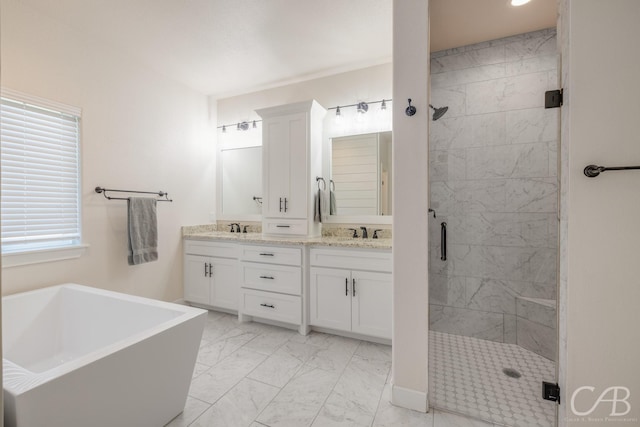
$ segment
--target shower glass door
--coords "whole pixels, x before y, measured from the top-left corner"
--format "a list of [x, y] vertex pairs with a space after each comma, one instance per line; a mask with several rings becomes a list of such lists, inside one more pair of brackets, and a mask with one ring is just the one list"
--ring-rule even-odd
[[[557, 343], [556, 324], [558, 205], [557, 155], [559, 109], [544, 109], [544, 92], [558, 87], [558, 60], [555, 29], [548, 29], [431, 54], [431, 103], [436, 108], [448, 107], [445, 113], [433, 118], [430, 128], [430, 201], [437, 218], [430, 217], [430, 275], [429, 397], [431, 407], [450, 411], [509, 426], [555, 426], [556, 404], [541, 398], [541, 381], [555, 382]], [[446, 223], [446, 258], [442, 250], [442, 223]]]

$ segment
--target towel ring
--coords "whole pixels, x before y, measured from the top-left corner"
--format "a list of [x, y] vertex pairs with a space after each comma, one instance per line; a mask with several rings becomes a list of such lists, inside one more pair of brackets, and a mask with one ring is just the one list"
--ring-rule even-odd
[[333, 180], [331, 178], [330, 183], [330, 190], [334, 192], [335, 192], [335, 184]]
[[326, 190], [326, 182], [323, 177], [316, 176], [316, 181], [318, 185], [318, 189], [321, 189], [320, 186], [320, 181], [322, 181], [323, 186], [322, 186], [322, 190]]

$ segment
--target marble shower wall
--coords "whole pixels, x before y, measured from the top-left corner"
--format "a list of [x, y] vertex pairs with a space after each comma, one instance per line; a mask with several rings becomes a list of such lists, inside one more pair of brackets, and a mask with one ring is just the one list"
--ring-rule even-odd
[[[436, 107], [449, 106], [448, 112], [430, 125], [430, 202], [438, 217], [430, 220], [430, 325], [433, 330], [503, 342], [517, 343], [517, 297], [556, 300], [556, 262], [558, 223], [557, 189], [558, 109], [544, 109], [544, 92], [558, 87], [556, 30], [550, 29], [434, 53], [431, 58], [431, 103]], [[446, 261], [440, 261], [440, 223], [447, 222], [448, 252]]]

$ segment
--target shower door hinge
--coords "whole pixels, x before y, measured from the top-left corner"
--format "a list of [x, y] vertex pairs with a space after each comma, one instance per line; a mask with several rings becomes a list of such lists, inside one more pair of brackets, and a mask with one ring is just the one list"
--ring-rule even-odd
[[563, 104], [563, 88], [558, 90], [546, 91], [545, 94], [545, 109], [554, 108], [560, 108]]
[[544, 382], [543, 380], [542, 385], [542, 395], [543, 399], [558, 402], [556, 403], [560, 404], [560, 386], [556, 383]]

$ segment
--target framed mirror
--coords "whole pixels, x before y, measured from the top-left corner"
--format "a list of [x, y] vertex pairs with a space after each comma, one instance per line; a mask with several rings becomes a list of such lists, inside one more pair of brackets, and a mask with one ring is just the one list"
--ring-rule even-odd
[[217, 189], [218, 193], [217, 218], [223, 220], [261, 221], [262, 214], [262, 145], [255, 145], [260, 139], [260, 133], [254, 135], [255, 141], [232, 141], [220, 146], [218, 153], [218, 180]]
[[388, 216], [392, 215], [392, 187], [391, 183], [392, 175], [392, 131], [366, 133], [332, 138], [330, 142], [330, 188], [333, 193], [334, 203], [331, 210], [332, 215], [339, 217]]

